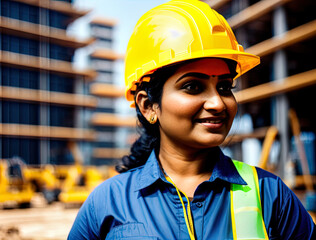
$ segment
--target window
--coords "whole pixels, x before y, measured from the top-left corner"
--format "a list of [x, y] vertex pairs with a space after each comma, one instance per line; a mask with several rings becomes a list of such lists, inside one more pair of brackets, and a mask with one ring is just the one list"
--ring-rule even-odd
[[59, 60], [71, 62], [74, 54], [74, 49], [69, 48], [54, 44], [50, 44], [50, 48], [49, 46], [50, 52], [50, 58]]
[[5, 123], [21, 124], [32, 125], [38, 125], [39, 123], [39, 105], [37, 104], [26, 103], [22, 102], [8, 101], [2, 101], [2, 122]]
[[20, 76], [19, 71], [11, 71], [11, 73], [12, 79], [11, 77], [12, 82], [15, 86], [19, 86], [19, 78]]
[[4, 34], [1, 34], [1, 50], [8, 51], [21, 54], [31, 55], [35, 56], [39, 56], [39, 41], [28, 39], [18, 37]]
[[38, 24], [39, 22], [39, 8], [35, 6], [30, 5], [19, 2], [5, 0], [1, 0], [1, 15], [5, 17], [17, 19], [23, 21], [25, 21], [34, 23]]
[[113, 69], [113, 62], [114, 61], [101, 59], [91, 58], [91, 63], [92, 67], [96, 70], [105, 71], [112, 71]]
[[8, 86], [19, 87], [19, 83], [18, 79], [14, 79], [15, 76], [13, 74], [12, 68], [5, 67], [1, 67], [1, 73], [2, 85], [4, 86]]
[[9, 51], [16, 52], [14, 53], [19, 53], [20, 49], [20, 42], [18, 37], [13, 36], [9, 36], [10, 41], [9, 44]]
[[110, 39], [98, 39], [93, 43], [92, 47], [96, 49], [104, 49], [104, 48], [108, 49], [112, 48], [112, 40]]
[[20, 87], [25, 88], [35, 89], [39, 89], [39, 72], [32, 71], [20, 69]]
[[24, 5], [20, 5], [19, 12], [20, 12], [19, 15], [19, 20], [20, 20], [24, 21], [29, 22], [30, 10], [28, 6], [21, 7]]
[[98, 107], [109, 108], [113, 108], [114, 106], [114, 100], [110, 98], [97, 97]]
[[10, 16], [12, 18], [19, 19], [19, 3], [11, 1], [9, 6]]
[[111, 142], [112, 140], [112, 143], [115, 138], [115, 132], [98, 132], [97, 135], [97, 140], [100, 142]]
[[75, 109], [73, 107], [55, 106], [51, 106], [49, 107], [50, 111], [49, 115], [50, 117], [50, 126], [70, 127], [74, 127], [75, 118], [74, 120]]
[[96, 148], [114, 148], [115, 146], [115, 144], [114, 139], [110, 142], [103, 142], [105, 141], [95, 142], [94, 144]]
[[67, 146], [67, 142], [65, 141], [51, 140], [50, 143], [50, 159], [49, 163], [52, 164], [54, 164], [65, 165], [74, 163], [74, 159], [70, 151]]
[[61, 75], [50, 74], [50, 91], [64, 92], [69, 93], [74, 93], [74, 79], [70, 77], [61, 76]]
[[63, 29], [66, 29], [69, 21], [69, 17], [66, 15], [59, 12], [57, 12], [53, 10], [49, 10], [49, 26], [51, 27]]
[[96, 107], [95, 111], [101, 113], [115, 113], [115, 111], [114, 107], [104, 108], [106, 107]]
[[39, 8], [34, 6], [29, 6], [29, 22], [30, 22], [38, 24], [39, 22]]
[[7, 17], [10, 16], [10, 8], [9, 3], [11, 3], [6, 0], [2, 0], [0, 6], [1, 4], [1, 16]]
[[113, 29], [112, 27], [108, 27], [95, 25], [92, 25], [91, 28], [91, 32], [92, 36], [93, 36], [97, 38], [101, 38], [110, 40], [111, 38], [112, 40], [112, 35]]
[[30, 49], [30, 41], [28, 39], [22, 38], [20, 39], [18, 39], [16, 40], [18, 44], [19, 48], [19, 50], [17, 52], [22, 54], [29, 55]]
[[8, 35], [2, 34], [0, 35], [1, 37], [1, 50], [8, 51], [10, 50], [10, 40]]
[[73, 0], [52, 0], [55, 1], [60, 1], [65, 2], [72, 3]]
[[8, 86], [26, 88], [35, 89], [39, 89], [39, 73], [37, 72], [23, 69], [19, 69], [8, 67], [1, 66], [1, 73], [2, 85], [4, 86]]
[[1, 158], [4, 159], [9, 159], [15, 157], [19, 157], [27, 164], [40, 164], [40, 147], [39, 140], [37, 139], [15, 138], [3, 137], [1, 142], [2, 146], [2, 154]]
[[97, 106], [95, 110], [97, 112], [110, 113], [114, 113], [115, 111], [114, 104], [114, 100], [111, 98], [105, 98], [97, 97], [97, 102], [98, 100]]
[[108, 72], [100, 71], [97, 74], [96, 81], [101, 82], [108, 83], [112, 83], [113, 81], [113, 79], [112, 72]]

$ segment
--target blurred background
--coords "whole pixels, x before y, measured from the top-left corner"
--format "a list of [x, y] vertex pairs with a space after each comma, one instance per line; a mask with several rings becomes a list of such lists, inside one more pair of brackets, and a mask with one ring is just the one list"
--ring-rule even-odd
[[[124, 99], [124, 55], [128, 40], [139, 17], [149, 9], [167, 1], [160, 0], [0, 0], [0, 201], [0, 239], [65, 239], [80, 205], [97, 184], [116, 174], [113, 166], [124, 154], [128, 154], [130, 146], [137, 137], [135, 112]], [[297, 195], [313, 217], [316, 211], [316, 199], [314, 189], [316, 178], [315, 166], [316, 74], [316, 2], [312, 0], [204, 0], [226, 18], [245, 51], [261, 57], [261, 64], [238, 79], [235, 95], [240, 107], [229, 136], [222, 147], [225, 153], [236, 159], [261, 167], [280, 176]]]

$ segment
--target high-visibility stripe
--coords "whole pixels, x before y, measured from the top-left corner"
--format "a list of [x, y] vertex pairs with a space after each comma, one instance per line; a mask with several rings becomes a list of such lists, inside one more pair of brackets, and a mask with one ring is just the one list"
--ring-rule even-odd
[[246, 181], [247, 185], [231, 184], [231, 210], [232, 226], [233, 236], [234, 240], [239, 240], [243, 239], [251, 240], [258, 239], [267, 240], [268, 238], [263, 218], [262, 213], [259, 185], [257, 173], [255, 167], [250, 166], [244, 163], [233, 160], [234, 164], [242, 178]]
[[259, 182], [257, 173], [256, 168], [252, 166], [253, 173], [255, 181], [257, 195], [258, 197], [258, 201], [260, 205], [261, 212], [261, 216], [262, 224], [264, 229], [265, 239], [269, 239], [268, 236], [265, 225], [262, 213], [262, 209], [261, 200], [260, 193]]
[[230, 194], [231, 198], [230, 205], [231, 215], [232, 227], [233, 239], [236, 240], [237, 238], [235, 217], [234, 209], [233, 200], [233, 191], [231, 186]]

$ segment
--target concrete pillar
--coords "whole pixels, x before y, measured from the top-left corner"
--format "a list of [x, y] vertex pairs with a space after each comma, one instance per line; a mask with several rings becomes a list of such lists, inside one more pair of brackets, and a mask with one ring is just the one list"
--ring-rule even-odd
[[[279, 130], [281, 148], [279, 164], [279, 173], [278, 173], [281, 178], [284, 177], [284, 170], [286, 162], [289, 156], [289, 123], [288, 118], [289, 102], [287, 97], [285, 94], [281, 94], [272, 99], [272, 124], [276, 125]], [[288, 76], [287, 69], [287, 65], [286, 52], [283, 50], [279, 50], [274, 54], [273, 61], [273, 73], [272, 80], [276, 80], [283, 79]], [[287, 30], [287, 26], [286, 13], [284, 7], [279, 7], [274, 11], [273, 16], [273, 35], [278, 36], [284, 34]]]
[[[40, 139], [40, 164], [48, 164], [49, 162], [50, 156], [49, 139]], [[41, 125], [49, 125], [49, 105], [45, 103], [40, 103], [39, 107], [40, 115], [39, 113], [40, 118], [39, 123]], [[39, 89], [41, 90], [45, 90], [45, 91], [49, 90], [49, 72], [39, 70]], [[44, 42], [40, 41], [39, 50], [39, 56], [42, 57], [43, 61], [49, 61], [49, 46], [47, 42]], [[39, 11], [39, 24], [42, 25], [46, 25], [49, 20], [48, 17], [48, 10], [46, 9], [40, 8]]]

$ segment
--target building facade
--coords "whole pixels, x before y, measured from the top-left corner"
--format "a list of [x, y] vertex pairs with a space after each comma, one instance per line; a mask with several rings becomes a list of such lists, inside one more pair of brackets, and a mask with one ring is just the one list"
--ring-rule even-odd
[[82, 150], [85, 161], [89, 161], [91, 154], [91, 144], [95, 139], [95, 132], [90, 129], [90, 118], [93, 110], [97, 105], [97, 98], [88, 95], [87, 86], [95, 77], [94, 71], [77, 71], [72, 66], [74, 51], [78, 48], [84, 47], [91, 43], [91, 40], [79, 41], [66, 34], [67, 26], [77, 18], [83, 16], [88, 12], [75, 9], [72, 5], [72, 1], [26, 0], [1, 0], [0, 5], [0, 134], [0, 158], [11, 158], [15, 156], [21, 157], [28, 164], [65, 164], [75, 162], [68, 145], [76, 141]]
[[89, 67], [96, 71], [96, 77], [94, 81], [90, 86], [90, 93], [97, 98], [97, 106], [91, 118], [91, 123], [96, 132], [96, 141], [93, 148], [92, 155], [92, 163], [97, 165], [102, 164], [113, 164], [124, 155], [128, 153], [131, 142], [129, 140], [135, 132], [136, 121], [135, 117], [124, 114], [124, 105], [129, 104], [125, 101], [121, 101], [124, 97], [124, 91], [115, 80], [116, 69], [115, 64], [119, 61], [123, 61], [124, 56], [113, 51], [113, 31], [118, 21], [111, 19], [98, 17], [93, 19], [90, 23], [90, 31], [91, 35], [95, 40], [93, 44], [89, 45], [88, 49]]

